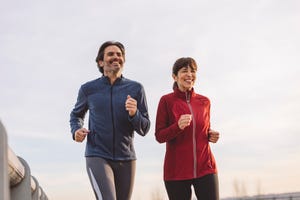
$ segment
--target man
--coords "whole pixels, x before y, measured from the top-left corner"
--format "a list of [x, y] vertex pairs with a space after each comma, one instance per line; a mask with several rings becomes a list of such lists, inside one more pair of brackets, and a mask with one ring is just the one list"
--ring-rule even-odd
[[[101, 45], [96, 60], [99, 69], [102, 74], [101, 78], [87, 82], [80, 87], [76, 104], [70, 115], [70, 120], [71, 132], [74, 140], [81, 143], [87, 137], [86, 149], [85, 153], [86, 159], [86, 167], [95, 195], [97, 199], [114, 200], [127, 200], [131, 198], [134, 180], [136, 160], [135, 150], [133, 144], [134, 131], [140, 135], [145, 136], [149, 130], [150, 126], [146, 97], [143, 86], [139, 83], [125, 78], [122, 74], [123, 67], [125, 60], [125, 48], [120, 42], [108, 41]], [[89, 129], [83, 128], [84, 117], [89, 110]]]

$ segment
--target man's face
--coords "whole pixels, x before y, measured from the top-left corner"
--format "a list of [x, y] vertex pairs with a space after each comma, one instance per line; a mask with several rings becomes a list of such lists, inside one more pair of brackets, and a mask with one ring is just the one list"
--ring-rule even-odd
[[109, 73], [117, 74], [122, 71], [123, 66], [124, 62], [124, 56], [119, 48], [115, 45], [111, 45], [111, 46], [106, 47], [104, 51], [104, 55], [103, 60], [100, 60], [99, 63], [100, 66], [103, 67], [104, 73], [104, 75], [108, 75], [106, 74]]

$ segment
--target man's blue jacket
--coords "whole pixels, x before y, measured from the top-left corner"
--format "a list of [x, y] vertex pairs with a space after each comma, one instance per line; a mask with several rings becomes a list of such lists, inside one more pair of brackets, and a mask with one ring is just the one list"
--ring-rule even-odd
[[[85, 156], [90, 157], [94, 156], [106, 159], [123, 161], [128, 160], [135, 160], [136, 156], [133, 143], [134, 131], [143, 136], [145, 136], [149, 130], [150, 126], [150, 122], [149, 118], [146, 98], [143, 86], [138, 82], [127, 79], [123, 77], [119, 78], [111, 85], [108, 77], [103, 76], [95, 80], [85, 83], [80, 88], [76, 104], [70, 115], [70, 123], [71, 131], [74, 140], [75, 131], [83, 127], [84, 119], [86, 113], [89, 112], [89, 123], [88, 128], [90, 131], [87, 136]], [[137, 114], [131, 118], [125, 108], [125, 102], [128, 95], [129, 95], [137, 101]]]

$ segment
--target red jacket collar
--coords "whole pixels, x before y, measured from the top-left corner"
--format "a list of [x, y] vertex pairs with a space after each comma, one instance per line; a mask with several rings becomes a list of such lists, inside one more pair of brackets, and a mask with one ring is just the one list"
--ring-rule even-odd
[[177, 88], [174, 89], [174, 94], [180, 98], [185, 99], [187, 99], [189, 97], [193, 97], [197, 94], [194, 92], [194, 88], [192, 88], [192, 90], [184, 92], [181, 91]]

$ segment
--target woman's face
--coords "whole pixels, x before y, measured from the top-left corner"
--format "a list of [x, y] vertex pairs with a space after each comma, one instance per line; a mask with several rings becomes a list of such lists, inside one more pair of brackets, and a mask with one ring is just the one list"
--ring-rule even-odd
[[195, 83], [196, 79], [196, 71], [194, 70], [189, 66], [185, 67], [184, 67], [179, 70], [177, 75], [174, 75], [173, 73], [173, 78], [177, 83], [179, 90], [184, 92], [192, 89]]

